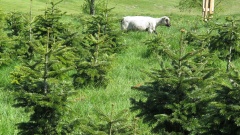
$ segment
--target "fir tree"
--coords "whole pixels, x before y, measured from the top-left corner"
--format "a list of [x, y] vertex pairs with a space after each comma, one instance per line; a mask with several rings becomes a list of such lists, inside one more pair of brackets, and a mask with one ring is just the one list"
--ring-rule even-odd
[[110, 52], [111, 54], [120, 52], [121, 50], [125, 48], [122, 42], [122, 37], [120, 32], [115, 30], [116, 28], [115, 24], [117, 20], [113, 16], [111, 12], [114, 8], [108, 8], [108, 3], [106, 2], [104, 2], [105, 5], [101, 9], [99, 14], [89, 17], [91, 18], [86, 18], [86, 20], [84, 20], [84, 24], [86, 24], [86, 29], [83, 30], [83, 34], [96, 36], [94, 35], [100, 33], [105, 36], [106, 36], [105, 41], [105, 47], [109, 49], [107, 51], [108, 55]]
[[76, 68], [77, 72], [73, 76], [73, 83], [76, 88], [86, 86], [92, 86], [97, 87], [101, 86], [105, 87], [108, 83], [108, 79], [106, 76], [107, 72], [111, 67], [111, 62], [110, 62], [113, 56], [112, 54], [108, 54], [107, 52], [108, 46], [106, 46], [107, 43], [105, 42], [106, 36], [99, 32], [99, 33], [94, 35], [90, 35], [84, 40], [83, 41], [84, 52], [81, 54], [86, 56], [80, 57], [84, 59], [79, 59], [76, 63]]
[[49, 44], [44, 45], [35, 43], [32, 47], [34, 48], [34, 57], [30, 60], [26, 61], [17, 68], [12, 74], [13, 79], [12, 82], [14, 89], [16, 92], [16, 99], [17, 103], [14, 105], [17, 107], [21, 107], [25, 108], [26, 112], [30, 112], [30, 120], [27, 122], [22, 122], [17, 125], [20, 131], [19, 134], [61, 134], [65, 131], [62, 129], [63, 125], [62, 120], [67, 112], [67, 97], [69, 96], [71, 89], [71, 83], [67, 78], [65, 73], [74, 68], [66, 66], [72, 61], [70, 60], [74, 55], [71, 53], [70, 48], [63, 46], [59, 43], [52, 44], [51, 50], [48, 46]]
[[224, 24], [216, 24], [212, 29], [212, 31], [217, 31], [217, 34], [212, 36], [211, 37], [209, 45], [209, 49], [213, 52], [215, 52], [217, 53], [219, 58], [222, 60], [226, 61], [227, 65], [227, 66], [226, 70], [229, 71], [230, 70], [231, 62], [239, 58], [240, 54], [240, 48], [239, 50], [240, 44], [240, 40], [239, 31], [240, 33], [239, 23], [237, 23], [237, 20], [232, 19], [234, 18], [227, 17], [226, 20], [227, 22]]
[[6, 17], [6, 16], [0, 9], [0, 38], [1, 36], [0, 43], [0, 66], [5, 65], [7, 65], [11, 63], [14, 58], [13, 56], [12, 58], [12, 52], [11, 48], [12, 48], [11, 40], [7, 35], [8, 31], [6, 31], [7, 27], [7, 25], [5, 21]]
[[153, 55], [158, 57], [159, 56], [163, 56], [163, 57], [165, 56], [163, 52], [162, 53], [163, 47], [164, 45], [161, 44], [166, 44], [166, 39], [162, 36], [160, 35], [162, 34], [158, 34], [156, 37], [153, 37], [149, 39], [146, 41], [145, 42], [146, 46], [147, 44], [147, 50], [146, 57], [152, 56]]
[[[178, 49], [176, 50], [172, 49], [164, 43], [163, 49], [161, 51], [164, 55], [168, 57], [171, 62], [169, 63], [165, 62], [161, 62], [161, 70], [153, 70], [149, 75], [153, 80], [153, 82], [150, 82], [145, 85], [138, 87], [133, 87], [136, 89], [144, 93], [144, 99], [137, 100], [132, 98], [131, 101], [132, 105], [131, 109], [134, 111], [139, 111], [137, 117], [142, 117], [143, 121], [153, 126], [152, 131], [156, 133], [169, 134], [190, 134], [198, 133], [197, 130], [200, 126], [201, 128], [202, 121], [200, 121], [202, 113], [206, 112], [205, 111], [205, 107], [207, 105], [208, 101], [207, 97], [211, 99], [208, 95], [214, 92], [210, 90], [215, 85], [208, 85], [214, 83], [214, 75], [217, 70], [212, 68], [210, 60], [208, 56], [209, 54], [207, 49], [202, 48], [195, 50], [190, 50], [187, 47], [187, 43], [184, 39], [185, 35], [185, 31], [183, 29], [181, 32], [181, 37]], [[206, 97], [204, 102], [201, 97]]]
[[240, 107], [239, 102], [239, 93], [240, 95], [239, 83], [240, 79], [239, 72], [235, 67], [232, 67], [232, 69], [220, 79], [219, 83], [213, 98], [212, 99], [209, 103], [206, 109], [206, 113], [203, 115], [202, 120], [205, 124], [201, 128], [204, 129], [202, 133], [207, 135], [209, 134], [234, 135], [238, 135], [240, 132], [240, 115], [239, 111]]
[[13, 59], [17, 59], [16, 58], [20, 60], [22, 58], [26, 58], [31, 56], [30, 52], [31, 48], [29, 44], [30, 40], [30, 33], [29, 29], [30, 29], [32, 24], [33, 24], [34, 19], [30, 18], [27, 17], [30, 15], [26, 14], [23, 14], [19, 12], [12, 12], [10, 13], [9, 13], [7, 18], [6, 18], [8, 34], [9, 38], [11, 38], [11, 43], [12, 45], [8, 47], [11, 51], [12, 57]]
[[94, 111], [96, 116], [91, 116], [91, 117], [86, 125], [82, 125], [81, 127], [82, 131], [86, 134], [93, 135], [117, 135], [115, 134], [122, 135], [131, 135], [137, 132], [138, 131], [134, 131], [134, 127], [131, 126], [128, 114], [128, 111], [125, 109], [121, 111], [117, 112], [114, 111], [114, 105], [112, 105], [112, 108], [110, 112], [105, 112], [98, 108], [97, 107]]
[[11, 12], [9, 13], [8, 13], [6, 18], [7, 26], [7, 30], [9, 31], [8, 36], [12, 37], [13, 36], [19, 36], [22, 31], [24, 30], [24, 26], [28, 25], [26, 24], [26, 20], [25, 22], [23, 16], [25, 15], [19, 12]]
[[[198, 128], [196, 133], [201, 134], [231, 134], [235, 135], [240, 133], [239, 122], [239, 104], [238, 100], [239, 88], [239, 72], [233, 64], [238, 62], [239, 56], [239, 25], [238, 21], [228, 17], [225, 23], [221, 23], [215, 24], [210, 22], [211, 26], [209, 32], [205, 35], [197, 35], [189, 34], [187, 38], [190, 44], [196, 45], [203, 48], [202, 43], [206, 43], [204, 46], [210, 50], [214, 57], [214, 66], [219, 68], [218, 76], [215, 76], [215, 83], [213, 88], [208, 90], [212, 92], [211, 96], [201, 96], [201, 101], [205, 101], [207, 103], [200, 119], [202, 125]], [[228, 66], [223, 67], [223, 63]]]
[[[50, 6], [45, 10], [44, 15], [40, 15], [35, 18], [34, 25], [32, 28], [33, 35], [31, 35], [35, 38], [33, 39], [40, 40], [48, 33], [48, 28], [51, 28], [51, 30], [49, 34], [50, 38], [49, 45], [50, 49], [52, 43], [60, 41], [63, 42], [63, 45], [70, 46], [72, 47], [73, 46], [72, 42], [76, 34], [77, 33], [73, 33], [69, 30], [70, 24], [66, 24], [62, 22], [61, 21], [62, 17], [66, 14], [66, 12], [62, 12], [57, 6], [64, 0], [61, 0], [55, 3], [53, 2], [50, 2]], [[44, 42], [45, 40], [41, 41]]]
[[76, 61], [76, 68], [77, 72], [73, 76], [74, 81], [73, 82], [75, 87], [91, 86], [98, 87], [106, 87], [109, 79], [106, 76], [111, 67], [111, 61], [116, 53], [120, 51], [124, 48], [121, 41], [121, 36], [119, 32], [114, 31], [113, 20], [110, 14], [111, 9], [108, 9], [106, 5], [106, 8], [99, 14], [91, 17], [86, 21], [85, 19], [86, 28], [83, 32], [83, 36], [79, 46], [76, 46], [77, 50], [76, 54], [79, 54], [79, 60]]
[[239, 93], [240, 95], [239, 82], [240, 80], [239, 71], [234, 65], [234, 61], [238, 61], [240, 52], [239, 51], [240, 40], [239, 33], [240, 33], [239, 24], [236, 20], [227, 17], [227, 24], [219, 24], [212, 30], [217, 30], [217, 35], [212, 35], [209, 47], [212, 51], [217, 53], [219, 58], [225, 62], [227, 66], [226, 67], [226, 72], [222, 72], [220, 78], [217, 78], [219, 82], [214, 95], [215, 95], [209, 103], [209, 105], [206, 110], [207, 110], [202, 120], [205, 121], [205, 125], [203, 126], [204, 134], [209, 134], [236, 135], [240, 133], [240, 126], [239, 108], [240, 110], [239, 101]]
[[[67, 103], [67, 99], [71, 92], [72, 88], [71, 79], [68, 75], [67, 72], [74, 69], [74, 57], [73, 48], [66, 46], [63, 41], [58, 40], [58, 35], [55, 28], [59, 27], [52, 22], [48, 22], [51, 27], [47, 27], [41, 23], [37, 23], [37, 27], [45, 32], [34, 33], [38, 31], [34, 31], [31, 33], [32, 26], [30, 26], [29, 31], [29, 40], [28, 44], [31, 48], [31, 57], [22, 59], [22, 62], [11, 75], [12, 75], [12, 80], [13, 88], [16, 93], [16, 101], [15, 107], [23, 107], [30, 115], [30, 119], [26, 122], [22, 122], [18, 124], [19, 134], [44, 134], [48, 135], [57, 134], [66, 134], [72, 132], [67, 127], [69, 126], [67, 122], [64, 122], [64, 118], [68, 113]], [[52, 10], [54, 10], [56, 4], [52, 3]], [[31, 37], [36, 34], [37, 38]], [[50, 14], [54, 16], [54, 11]], [[53, 18], [52, 21], [56, 21]]]

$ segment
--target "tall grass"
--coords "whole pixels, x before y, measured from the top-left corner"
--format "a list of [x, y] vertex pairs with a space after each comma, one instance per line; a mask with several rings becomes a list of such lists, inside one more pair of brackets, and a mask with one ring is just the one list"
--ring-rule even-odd
[[17, 128], [16, 124], [20, 122], [26, 121], [27, 117], [26, 115], [21, 115], [24, 114], [25, 114], [22, 109], [17, 109], [11, 106], [14, 104], [13, 93], [11, 91], [3, 90], [5, 89], [0, 89], [0, 109], [1, 107], [0, 116], [0, 133], [4, 135], [13, 135], [17, 133]]
[[21, 109], [17, 109], [13, 107], [14, 101], [14, 93], [8, 88], [10, 83], [11, 83], [10, 74], [13, 70], [17, 63], [13, 63], [13, 64], [6, 66], [0, 68], [0, 87], [1, 85], [0, 92], [0, 130], [0, 134], [13, 135], [17, 133], [16, 124], [22, 121], [25, 121], [27, 117], [26, 115], [21, 115], [23, 114], [23, 110]]

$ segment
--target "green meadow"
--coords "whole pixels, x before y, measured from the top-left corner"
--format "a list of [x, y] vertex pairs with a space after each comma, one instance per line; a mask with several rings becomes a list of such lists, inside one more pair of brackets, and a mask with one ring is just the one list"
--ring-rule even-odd
[[[170, 0], [166, 1], [162, 0], [150, 0], [152, 1], [144, 0], [130, 0], [132, 1], [124, 0], [108, 0], [109, 6], [110, 7], [114, 7], [113, 13], [120, 17], [122, 16], [129, 15], [150, 15], [157, 16], [173, 14], [182, 15], [201, 15], [201, 7], [190, 12], [186, 11], [187, 12], [180, 12], [178, 8], [177, 8], [179, 1], [180, 0]], [[4, 12], [17, 11], [25, 13], [29, 13], [29, 9], [30, 1], [26, 0], [25, 1], [21, 0], [1, 0], [0, 3], [1, 8]], [[240, 1], [234, 0], [227, 0], [229, 1], [224, 1], [216, 7], [217, 14], [224, 15], [228, 15], [239, 14], [239, 7]], [[72, 14], [76, 15], [81, 13], [81, 7], [83, 3], [83, 1], [73, 0], [64, 0], [59, 6], [60, 9], [67, 12], [67, 14]], [[35, 0], [33, 2], [33, 14], [40, 14], [45, 10], [47, 3], [52, 0]], [[58, 0], [53, 0], [54, 1], [58, 2], [56, 1]]]
[[[69, 98], [69, 107], [76, 118], [88, 117], [94, 114], [94, 108], [98, 107], [106, 113], [110, 112], [112, 105], [114, 105], [114, 110], [117, 111], [130, 108], [130, 98], [140, 98], [142, 94], [131, 89], [132, 86], [143, 85], [144, 83], [152, 81], [148, 75], [144, 72], [149, 72], [153, 69], [158, 69], [160, 62], [155, 56], [146, 57], [147, 46], [145, 44], [146, 40], [153, 38], [155, 35], [144, 32], [130, 32], [128, 33], [123, 33], [124, 43], [127, 47], [127, 49], [116, 55], [113, 61], [111, 70], [107, 75], [110, 80], [106, 88], [92, 88], [92, 87], [80, 89], [78, 93]], [[164, 36], [168, 44], [173, 45], [173, 46], [179, 44], [180, 36], [180, 30], [192, 31], [196, 27], [198, 27], [197, 32], [201, 32], [204, 31], [204, 23], [202, 20], [202, 11], [201, 7], [188, 11], [180, 11], [178, 7], [179, 0], [108, 0], [108, 7], [115, 7], [111, 12], [116, 19], [119, 20], [124, 16], [131, 15], [143, 15], [156, 17], [160, 17], [165, 15], [170, 17], [171, 21], [171, 27], [158, 27], [157, 32]], [[0, 85], [4, 87], [0, 87], [0, 135], [13, 135], [18, 133], [16, 124], [23, 121], [27, 121], [29, 119], [22, 108], [14, 108], [12, 105], [14, 104], [13, 91], [3, 89], [11, 83], [10, 74], [18, 63], [17, 62], [0, 68]], [[83, 3], [83, 0], [65, 0], [59, 4], [59, 10], [67, 12], [66, 17], [63, 18], [63, 22], [77, 24], [78, 22], [73, 20], [76, 18], [83, 15], [81, 7]], [[214, 19], [218, 18], [223, 19], [227, 16], [232, 16], [236, 18], [240, 18], [240, 12], [239, 8], [240, 2], [239, 0], [227, 0], [218, 5], [215, 10]], [[5, 13], [14, 12], [29, 13], [30, 0], [0, 0], [0, 9]], [[45, 8], [50, 0], [33, 0], [33, 15], [43, 14]], [[138, 125], [142, 132], [142, 134], [151, 135], [150, 128], [140, 120]], [[116, 21], [116, 31], [120, 31], [120, 25], [118, 21]], [[134, 117], [136, 113], [130, 113], [129, 111], [130, 117]]]

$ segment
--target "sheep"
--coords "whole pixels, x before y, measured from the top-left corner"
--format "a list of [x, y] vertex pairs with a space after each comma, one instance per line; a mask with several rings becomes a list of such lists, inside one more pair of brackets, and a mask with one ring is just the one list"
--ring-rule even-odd
[[157, 34], [156, 30], [157, 26], [164, 25], [168, 27], [170, 27], [171, 26], [169, 17], [165, 16], [164, 16], [160, 18], [154, 18], [146, 16], [125, 16], [127, 17], [123, 17], [121, 21], [121, 29], [124, 31], [136, 30], [141, 31], [148, 31], [149, 33], [153, 33], [153, 32]]

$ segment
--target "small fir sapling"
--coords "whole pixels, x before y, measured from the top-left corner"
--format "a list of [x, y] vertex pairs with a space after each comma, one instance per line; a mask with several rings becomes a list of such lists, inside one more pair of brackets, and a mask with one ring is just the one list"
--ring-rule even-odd
[[120, 52], [124, 47], [121, 41], [121, 37], [119, 32], [114, 31], [114, 25], [113, 27], [114, 22], [111, 16], [110, 11], [113, 9], [107, 9], [107, 3], [103, 10], [101, 10], [101, 14], [98, 14], [94, 16], [90, 16], [87, 20], [84, 21], [86, 25], [85, 29], [83, 31], [83, 36], [79, 46], [76, 46], [79, 56], [79, 58], [76, 62], [76, 72], [73, 76], [73, 83], [76, 88], [81, 87], [87, 86], [100, 87], [106, 87], [110, 79], [106, 77], [111, 68], [111, 62], [114, 57], [115, 53]]

